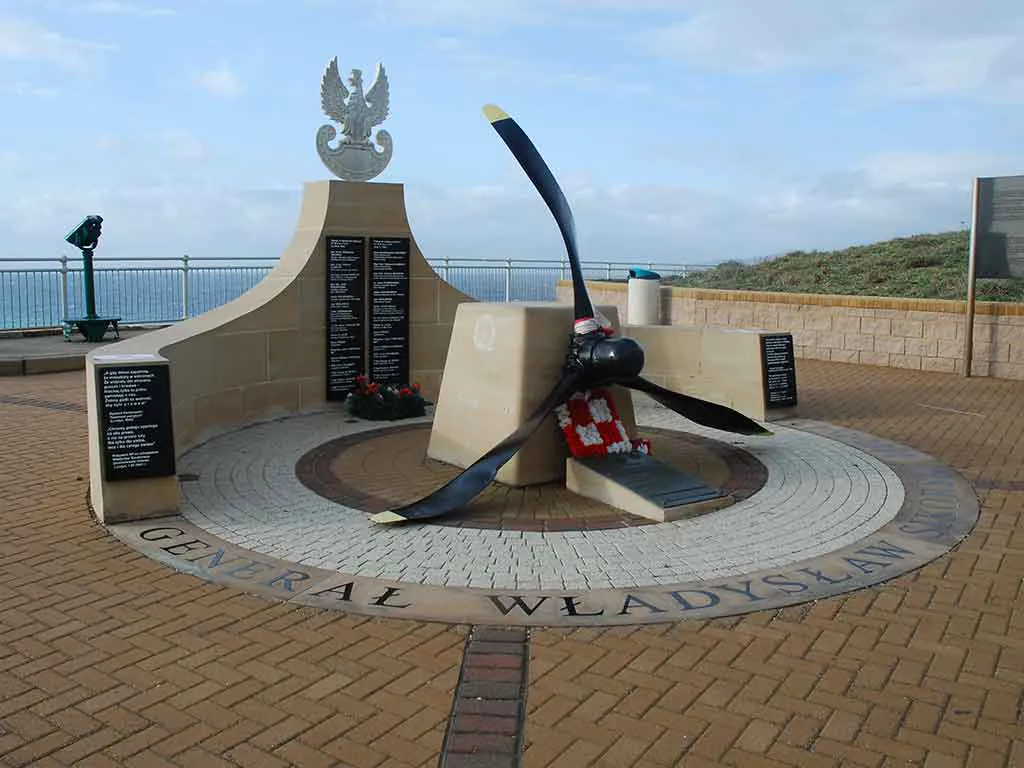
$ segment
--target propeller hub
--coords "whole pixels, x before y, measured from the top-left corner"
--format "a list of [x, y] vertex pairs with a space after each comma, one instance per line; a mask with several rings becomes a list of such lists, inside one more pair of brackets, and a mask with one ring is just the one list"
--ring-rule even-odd
[[638, 376], [643, 368], [644, 362], [644, 353], [642, 347], [632, 338], [620, 336], [609, 337], [600, 332], [578, 338], [576, 345], [576, 356], [588, 379], [594, 381], [610, 381]]

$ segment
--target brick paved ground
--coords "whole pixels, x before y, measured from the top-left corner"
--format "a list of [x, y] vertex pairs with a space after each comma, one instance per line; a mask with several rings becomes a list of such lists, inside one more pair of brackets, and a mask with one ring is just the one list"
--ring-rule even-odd
[[0, 765], [273, 766], [286, 765], [435, 766], [445, 732], [465, 640], [465, 628], [378, 620], [286, 607], [176, 574], [118, 543], [85, 513], [86, 476], [84, 386], [82, 373], [0, 379], [0, 727]]
[[801, 417], [830, 421], [923, 449], [987, 488], [978, 491], [984, 508], [976, 531], [954, 552], [918, 571], [874, 589], [778, 611], [725, 619], [630, 629], [533, 632], [525, 765], [531, 768], [546, 766], [765, 766], [1024, 766], [1024, 529], [1024, 384], [800, 360]]
[[[952, 554], [878, 589], [782, 610], [737, 618], [630, 629], [531, 632], [525, 766], [822, 765], [1024, 766], [1024, 619], [1020, 591], [1024, 568], [1024, 533], [1018, 532], [1024, 497], [1024, 383], [800, 361], [801, 415], [863, 430], [931, 452], [978, 484], [984, 508], [977, 530]], [[436, 766], [459, 674], [467, 628], [351, 617], [270, 603], [171, 572], [113, 540], [85, 514], [86, 468], [82, 373], [0, 380], [0, 765], [271, 765]]]

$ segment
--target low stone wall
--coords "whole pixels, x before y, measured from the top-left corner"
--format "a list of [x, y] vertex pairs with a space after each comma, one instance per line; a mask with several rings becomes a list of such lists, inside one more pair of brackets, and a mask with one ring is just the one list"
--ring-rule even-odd
[[[958, 301], [696, 289], [661, 286], [661, 316], [663, 324], [700, 325], [792, 332], [797, 357], [922, 370], [961, 373], [963, 369], [965, 302]], [[1024, 304], [979, 302], [976, 307], [972, 375], [1024, 380]], [[627, 318], [627, 286], [623, 283], [589, 282], [588, 287], [594, 304], [617, 305], [621, 318]], [[558, 284], [558, 301], [572, 302], [571, 282], [563, 281]]]

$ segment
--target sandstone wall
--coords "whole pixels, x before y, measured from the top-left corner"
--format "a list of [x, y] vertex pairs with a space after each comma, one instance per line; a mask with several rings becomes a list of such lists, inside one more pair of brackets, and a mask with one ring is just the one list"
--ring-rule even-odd
[[[792, 332], [797, 357], [933, 371], [963, 372], [965, 302], [958, 301], [696, 289], [661, 286], [661, 316], [663, 324], [699, 325]], [[1024, 304], [980, 302], [976, 305], [972, 375], [1024, 380]], [[618, 306], [620, 317], [627, 318], [627, 284], [592, 282], [587, 285], [594, 303]], [[571, 283], [562, 280], [558, 287], [558, 301], [571, 302]]]

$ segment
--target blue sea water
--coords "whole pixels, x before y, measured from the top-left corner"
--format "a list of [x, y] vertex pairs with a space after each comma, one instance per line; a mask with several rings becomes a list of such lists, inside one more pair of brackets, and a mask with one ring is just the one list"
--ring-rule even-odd
[[[96, 311], [98, 315], [120, 317], [124, 323], [156, 323], [180, 320], [184, 316], [183, 300], [184, 288], [181, 270], [144, 268], [96, 269], [94, 281]], [[60, 272], [44, 270], [21, 270], [17, 271], [0, 271], [0, 329], [59, 327], [62, 321], [62, 286]], [[268, 268], [200, 268], [189, 271], [189, 315], [194, 316], [232, 300], [257, 284], [269, 272]], [[82, 272], [69, 270], [67, 282], [68, 317], [82, 317], [85, 313]]]
[[[183, 271], [179, 268], [156, 268], [150, 267], [99, 268], [95, 271], [94, 280], [96, 310], [99, 315], [120, 317], [123, 323], [161, 323], [181, 320], [185, 314], [183, 307]], [[20, 329], [58, 327], [63, 319], [61, 273], [56, 270], [0, 270], [0, 329]], [[508, 270], [501, 266], [458, 266], [447, 271], [448, 282], [479, 301], [554, 301], [557, 281], [563, 276], [558, 267], [518, 267]], [[195, 316], [228, 302], [255, 286], [269, 272], [271, 267], [190, 267], [188, 271], [188, 316]], [[81, 270], [69, 270], [67, 282], [68, 317], [81, 317], [86, 313]], [[444, 276], [445, 268], [439, 265], [436, 270]]]

